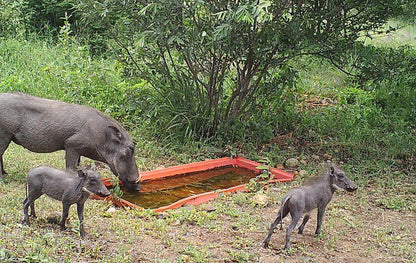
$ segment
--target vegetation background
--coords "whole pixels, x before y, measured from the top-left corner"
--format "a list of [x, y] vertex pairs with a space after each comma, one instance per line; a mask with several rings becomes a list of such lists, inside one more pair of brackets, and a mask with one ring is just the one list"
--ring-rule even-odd
[[[345, 262], [347, 253], [358, 261], [379, 256], [381, 261], [415, 261], [415, 228], [408, 224], [415, 221], [416, 81], [416, 56], [415, 1], [366, 2], [356, 1], [94, 1], [70, 0], [18, 1], [0, 0], [0, 92], [23, 92], [43, 97], [92, 106], [120, 121], [130, 132], [137, 146], [137, 160], [140, 171], [234, 154], [279, 167], [289, 158], [297, 158], [300, 164], [291, 170], [298, 175], [294, 184], [267, 188], [260, 191], [268, 197], [268, 202], [260, 206], [253, 201], [256, 192], [223, 198], [209, 205], [216, 207], [212, 213], [203, 207], [174, 211], [161, 216], [147, 211], [120, 211], [115, 215], [105, 212], [108, 205], [92, 202], [87, 219], [91, 232], [85, 241], [73, 233], [62, 233], [41, 218], [31, 229], [19, 226], [26, 173], [32, 167], [43, 163], [60, 167], [64, 166], [60, 154], [36, 155], [12, 144], [6, 153], [7, 183], [0, 185], [0, 260], [33, 262], [66, 261], [229, 261], [334, 261]], [[341, 194], [341, 202], [328, 212], [326, 236], [298, 241], [289, 254], [281, 253], [277, 248], [283, 239], [274, 238], [276, 250], [256, 250], [286, 188], [300, 184], [306, 177], [321, 172], [326, 161], [338, 163], [361, 188], [355, 197]], [[60, 211], [59, 204], [45, 199], [40, 211]], [[348, 239], [348, 230], [363, 240]], [[207, 232], [206, 242], [193, 238]], [[109, 234], [101, 224], [111, 227]], [[144, 243], [156, 243], [156, 248]], [[371, 219], [377, 228], [371, 228]], [[216, 241], [215, 234], [223, 238]]]

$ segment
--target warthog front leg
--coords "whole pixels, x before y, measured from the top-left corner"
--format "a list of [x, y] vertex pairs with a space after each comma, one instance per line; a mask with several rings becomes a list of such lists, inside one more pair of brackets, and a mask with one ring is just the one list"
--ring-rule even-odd
[[59, 224], [60, 226], [61, 231], [65, 230], [66, 229], [65, 225], [66, 219], [67, 219], [69, 210], [70, 204], [67, 204], [63, 203], [63, 209], [62, 218]]
[[84, 217], [83, 213], [84, 211], [84, 203], [77, 203], [77, 212], [79, 220], [80, 234], [83, 237], [85, 235], [83, 223]]
[[4, 176], [8, 173], [4, 170], [3, 158], [3, 155], [4, 153], [11, 141], [10, 135], [6, 134], [5, 133], [5, 132], [0, 131], [0, 169], [0, 181], [3, 180]]
[[80, 156], [78, 152], [72, 148], [66, 148], [65, 156], [66, 166], [66, 170], [69, 171], [76, 172], [76, 170], [80, 162]]
[[326, 207], [326, 206], [327, 205], [318, 207], [317, 220], [317, 227], [315, 233], [317, 235], [321, 234], [320, 233], [322, 224], [325, 211]]

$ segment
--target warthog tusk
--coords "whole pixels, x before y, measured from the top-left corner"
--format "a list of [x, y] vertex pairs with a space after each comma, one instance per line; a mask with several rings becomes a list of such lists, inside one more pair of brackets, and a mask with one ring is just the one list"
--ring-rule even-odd
[[341, 188], [335, 184], [332, 184], [332, 186], [337, 190], [341, 190], [339, 191], [345, 190]]
[[140, 182], [141, 178], [141, 174], [140, 173], [134, 182], [136, 184]]
[[94, 194], [94, 193], [90, 191], [85, 187], [84, 187], [81, 189], [85, 192], [89, 193], [90, 194]]

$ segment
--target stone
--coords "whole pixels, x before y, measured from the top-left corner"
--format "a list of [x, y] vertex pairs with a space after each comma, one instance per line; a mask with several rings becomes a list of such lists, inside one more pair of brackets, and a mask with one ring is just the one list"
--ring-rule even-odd
[[253, 201], [254, 204], [262, 207], [267, 205], [269, 200], [269, 197], [266, 195], [262, 193], [256, 193], [253, 197], [252, 201]]
[[216, 207], [214, 206], [208, 206], [204, 208], [204, 211], [208, 212], [212, 212], [216, 211]]
[[114, 207], [110, 207], [107, 211], [107, 213], [114, 214], [116, 212], [116, 208]]
[[104, 216], [110, 218], [114, 216], [116, 212], [117, 211], [115, 207], [112, 206], [111, 208], [110, 206], [104, 214]]
[[285, 162], [285, 166], [288, 167], [294, 168], [298, 166], [299, 164], [299, 160], [295, 158], [289, 158], [291, 159], [287, 159]]
[[312, 157], [312, 159], [316, 160], [314, 161], [319, 161], [320, 160], [320, 156], [319, 155], [313, 154]]
[[327, 160], [331, 160], [332, 158], [332, 156], [330, 154], [326, 153], [322, 156]]

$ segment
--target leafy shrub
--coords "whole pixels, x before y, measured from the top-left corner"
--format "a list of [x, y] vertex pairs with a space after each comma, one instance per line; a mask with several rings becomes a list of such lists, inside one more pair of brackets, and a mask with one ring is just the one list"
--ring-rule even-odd
[[363, 158], [372, 158], [376, 159], [393, 158], [408, 158], [413, 154], [416, 147], [413, 136], [414, 136], [408, 122], [404, 121], [399, 115], [387, 113], [375, 103], [377, 99], [376, 93], [355, 88], [347, 88], [344, 92], [340, 94], [340, 105], [312, 111], [304, 114], [301, 124], [302, 130], [308, 141], [321, 141], [320, 147], [327, 151], [336, 154], [339, 158], [359, 160]]
[[25, 28], [24, 23], [25, 17], [21, 13], [19, 9], [20, 5], [20, 1], [8, 0], [0, 0], [0, 36], [4, 37], [9, 36], [21, 36], [25, 35]]

